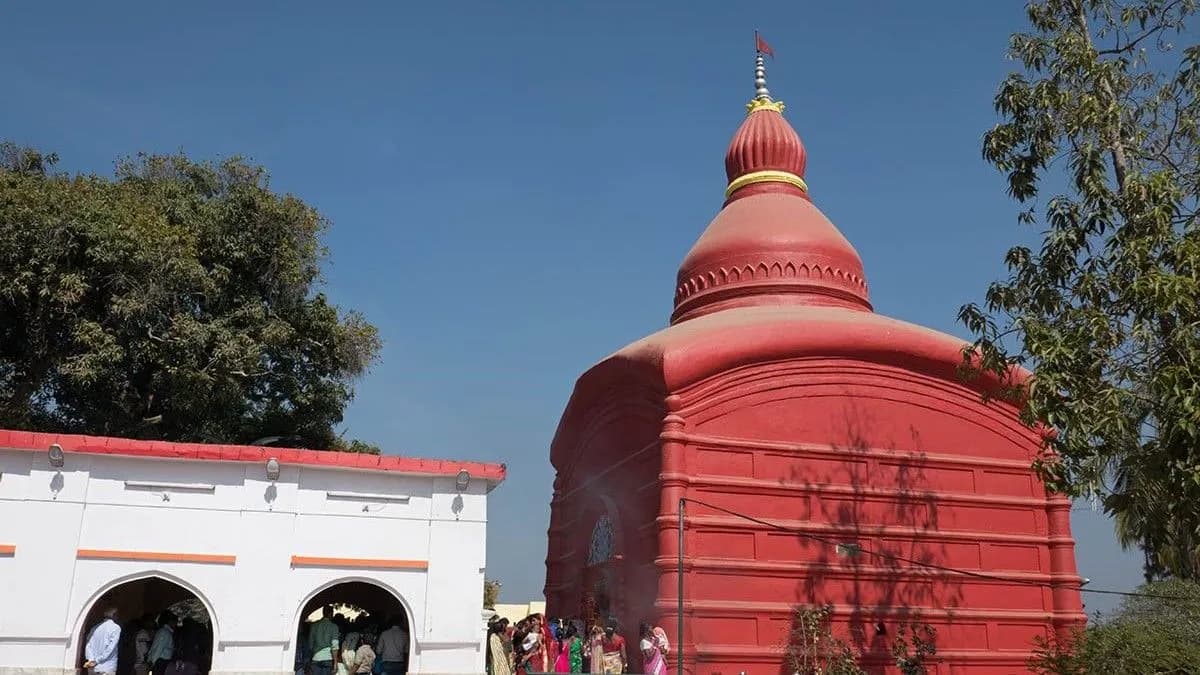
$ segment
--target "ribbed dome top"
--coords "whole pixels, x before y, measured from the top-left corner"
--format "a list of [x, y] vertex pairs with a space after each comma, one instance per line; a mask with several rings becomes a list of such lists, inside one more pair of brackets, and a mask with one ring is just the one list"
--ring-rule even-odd
[[782, 108], [781, 103], [774, 106], [763, 106], [752, 110], [735, 134], [728, 149], [725, 160], [726, 173], [729, 183], [752, 174], [769, 170], [789, 173], [799, 178], [804, 179], [807, 160], [806, 151], [799, 136], [775, 107]]
[[734, 307], [795, 305], [840, 307], [862, 311], [872, 311], [862, 261], [852, 245], [810, 200], [804, 177], [808, 157], [799, 136], [782, 116], [783, 104], [772, 100], [765, 88], [765, 77], [761, 56], [756, 68], [761, 84], [758, 95], [749, 105], [749, 115], [736, 132], [726, 155], [726, 169], [729, 180], [724, 206], [686, 256], [678, 272], [672, 323]]

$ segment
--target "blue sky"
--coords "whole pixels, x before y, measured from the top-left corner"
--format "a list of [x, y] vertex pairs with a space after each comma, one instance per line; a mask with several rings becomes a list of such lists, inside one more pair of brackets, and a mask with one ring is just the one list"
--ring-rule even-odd
[[[489, 574], [502, 580], [507, 602], [540, 597], [552, 474], [547, 458], [549, 442], [578, 373], [617, 348], [666, 324], [677, 264], [720, 206], [724, 184], [722, 156], [752, 94], [752, 29], [759, 28], [775, 49], [768, 82], [809, 149], [809, 183], [814, 200], [854, 243], [864, 260], [877, 311], [962, 336], [954, 313], [1002, 272], [1002, 251], [1022, 237], [1001, 177], [980, 160], [980, 136], [994, 121], [990, 97], [1011, 63], [1004, 58], [1007, 35], [1023, 26], [1023, 1], [871, 2], [610, 2], [391, 2], [21, 3], [2, 9], [0, 137], [58, 152], [65, 170], [109, 172], [114, 158], [139, 151], [183, 151], [199, 159], [245, 154], [270, 169], [274, 188], [299, 195], [331, 218], [328, 290], [338, 303], [364, 311], [386, 342], [380, 363], [361, 383], [346, 422], [350, 435], [377, 442], [389, 453], [505, 461], [511, 478], [493, 494], [489, 535]], [[1128, 589], [1140, 579], [1139, 555], [1119, 551], [1106, 519], [1081, 508], [1073, 514], [1080, 570], [1098, 587]], [[1111, 607], [1112, 599], [1090, 595], [1088, 610]]]

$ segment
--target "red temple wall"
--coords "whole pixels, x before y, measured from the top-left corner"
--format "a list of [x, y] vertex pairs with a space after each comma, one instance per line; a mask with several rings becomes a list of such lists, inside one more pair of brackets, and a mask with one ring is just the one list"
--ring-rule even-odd
[[[659, 511], [661, 458], [658, 440], [665, 411], [662, 392], [618, 386], [613, 389], [603, 388], [600, 399], [593, 401], [579, 427], [562, 430], [553, 447], [552, 458], [557, 474], [552, 505], [545, 593], [549, 615], [559, 617], [583, 616], [586, 595], [602, 577], [611, 588], [612, 609], [623, 631], [632, 641], [640, 621], [653, 619], [658, 577], [654, 562], [657, 551], [656, 519]], [[587, 561], [592, 530], [603, 515], [611, 519], [614, 527], [613, 561], [590, 568]]]
[[[1029, 467], [1039, 441], [1008, 406], [983, 404], [975, 392], [955, 382], [898, 367], [841, 357], [782, 360], [735, 368], [666, 393], [660, 382], [646, 376], [656, 368], [598, 367], [581, 378], [551, 449], [557, 474], [549, 535], [546, 595], [551, 616], [580, 616], [589, 590], [603, 577], [612, 588], [613, 612], [631, 640], [640, 621], [654, 618], [683, 650], [687, 672], [705, 674], [780, 669], [794, 610], [799, 605], [834, 605], [835, 630], [881, 668], [900, 621], [913, 617], [936, 628], [940, 674], [1022, 672], [1034, 637], [1083, 622], [1078, 591], [1041, 587], [1051, 581], [1078, 584], [1069, 525], [1069, 501], [1048, 497]], [[697, 501], [688, 506], [685, 548], [685, 627], [682, 641], [676, 631], [677, 510], [680, 495]], [[933, 565], [998, 577], [974, 578], [864, 554], [851, 559], [795, 531]], [[613, 561], [589, 568], [587, 559], [592, 527], [604, 515], [614, 522]], [[704, 502], [786, 526], [783, 532], [720, 512], [696, 502]]]
[[[1011, 672], [1025, 668], [1034, 637], [1083, 620], [1078, 591], [1052, 590], [1029, 584], [1068, 580], [1076, 582], [1066, 500], [1049, 499], [1029, 468], [1038, 438], [1018, 422], [1013, 409], [980, 403], [978, 394], [962, 386], [897, 368], [850, 360], [813, 358], [740, 368], [700, 382], [671, 397], [674, 420], [663, 437], [669, 475], [685, 475], [677, 492], [660, 506], [664, 516], [673, 512], [677, 494], [783, 525], [792, 530], [930, 564], [1000, 577], [985, 580], [864, 554], [850, 560], [831, 545], [747, 521], [695, 503], [689, 504], [685, 537], [687, 625], [683, 643], [687, 669], [697, 673], [738, 672], [752, 665], [779, 667], [796, 605], [835, 605], [835, 631], [880, 664], [889, 661], [887, 650], [902, 619], [915, 616], [936, 628], [941, 672]], [[674, 561], [660, 559], [659, 622], [674, 635], [676, 599]], [[660, 547], [666, 552], [677, 533], [669, 517], [660, 522]]]

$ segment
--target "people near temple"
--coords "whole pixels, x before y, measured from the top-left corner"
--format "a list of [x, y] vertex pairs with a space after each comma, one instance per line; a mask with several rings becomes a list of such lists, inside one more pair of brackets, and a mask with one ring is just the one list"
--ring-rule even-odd
[[[511, 625], [506, 618], [495, 618], [489, 623], [487, 635], [486, 666], [488, 675], [533, 675], [537, 673], [564, 673], [618, 675], [629, 672], [631, 665], [625, 639], [619, 632], [616, 622], [612, 620], [603, 625], [596, 623], [584, 634], [585, 623], [580, 620], [549, 620], [536, 613]], [[638, 643], [644, 672], [650, 675], [667, 675], [669, 644], [665, 631], [650, 624], [642, 624]]]
[[374, 667], [376, 660], [376, 653], [373, 647], [375, 640], [375, 636], [370, 632], [365, 632], [359, 638], [359, 643], [355, 652], [355, 656], [353, 662], [349, 665], [348, 670], [351, 675], [370, 675]]
[[188, 663], [195, 665], [200, 673], [208, 673], [211, 669], [211, 656], [212, 652], [211, 631], [206, 625], [189, 616], [179, 621], [179, 625], [174, 637], [176, 658], [178, 662], [181, 653]]
[[152, 618], [144, 617], [139, 622], [137, 631], [134, 637], [133, 652], [133, 675], [148, 675], [151, 669], [151, 662], [148, 658], [156, 626]]
[[529, 616], [529, 626], [524, 643], [529, 656], [526, 666], [527, 673], [550, 673], [550, 668], [553, 663], [550, 650], [550, 643], [552, 639], [550, 629], [542, 615], [536, 614]]
[[602, 657], [602, 672], [611, 675], [616, 675], [627, 672], [628, 660], [625, 638], [617, 632], [616, 622], [610, 621], [605, 627], [603, 637], [601, 641]]
[[573, 622], [565, 624], [559, 644], [559, 656], [556, 662], [555, 673], [583, 673], [583, 660], [584, 646], [575, 624]]
[[352, 630], [345, 634], [340, 643], [341, 649], [338, 662], [336, 666], [336, 671], [337, 675], [349, 675], [356, 672], [357, 649], [359, 645], [360, 637], [359, 633]]
[[603, 674], [603, 652], [604, 628], [598, 623], [592, 626], [590, 630], [587, 644], [588, 666], [589, 664], [588, 672], [594, 675]]
[[408, 668], [408, 656], [409, 636], [404, 627], [404, 623], [398, 616], [388, 617], [384, 627], [387, 629], [380, 633], [376, 645], [376, 652], [382, 664], [382, 674], [387, 675], [404, 675]]
[[165, 672], [167, 666], [174, 657], [174, 636], [175, 626], [178, 621], [177, 617], [170, 611], [162, 611], [157, 618], [157, 628], [152, 640], [146, 659], [154, 675], [160, 675]]
[[507, 618], [495, 618], [488, 625], [488, 640], [486, 656], [487, 675], [513, 675], [510, 636], [510, 625]]
[[115, 675], [118, 667], [118, 651], [121, 633], [121, 627], [117, 622], [118, 612], [116, 608], [109, 608], [104, 611], [102, 621], [91, 629], [85, 644], [83, 667], [95, 675]]
[[666, 675], [667, 670], [666, 661], [666, 656], [669, 650], [669, 645], [665, 632], [661, 628], [653, 627], [649, 624], [642, 623], [639, 631], [641, 635], [639, 646], [642, 655], [643, 671], [646, 675]]
[[308, 645], [311, 654], [310, 661], [312, 675], [334, 675], [334, 661], [339, 652], [340, 631], [337, 625], [333, 620], [333, 609], [330, 605], [322, 609], [322, 617], [309, 628]]
[[185, 631], [181, 630], [181, 638], [187, 633], [187, 639], [181, 639], [174, 656], [166, 667], [162, 675], [200, 675], [208, 670], [203, 665], [204, 659], [202, 655], [203, 643], [191, 637], [192, 630]]
[[536, 615], [540, 629], [542, 650], [541, 661], [541, 669], [537, 672], [553, 672], [558, 654], [558, 645], [556, 629], [556, 623], [548, 620], [541, 614]]
[[517, 635], [520, 639], [519, 643], [514, 637], [514, 650], [518, 653], [517, 670], [518, 675], [542, 672], [539, 668], [539, 663], [543, 660], [541, 656], [542, 652], [540, 626], [534, 616], [522, 620], [518, 627]]

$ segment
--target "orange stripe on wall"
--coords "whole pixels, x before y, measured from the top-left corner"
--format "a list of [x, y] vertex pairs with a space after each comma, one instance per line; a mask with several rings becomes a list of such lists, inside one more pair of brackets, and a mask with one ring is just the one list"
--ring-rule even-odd
[[428, 570], [428, 562], [416, 560], [376, 559], [343, 558], [304, 556], [292, 555], [291, 562], [293, 567], [330, 567], [353, 568], [398, 569]]
[[15, 545], [8, 545], [0, 544], [0, 556], [11, 556], [15, 555], [16, 547]]
[[200, 563], [209, 564], [235, 564], [237, 556], [229, 555], [180, 553], [139, 551], [127, 551], [92, 549], [77, 549], [77, 559], [116, 560], [158, 562]]

